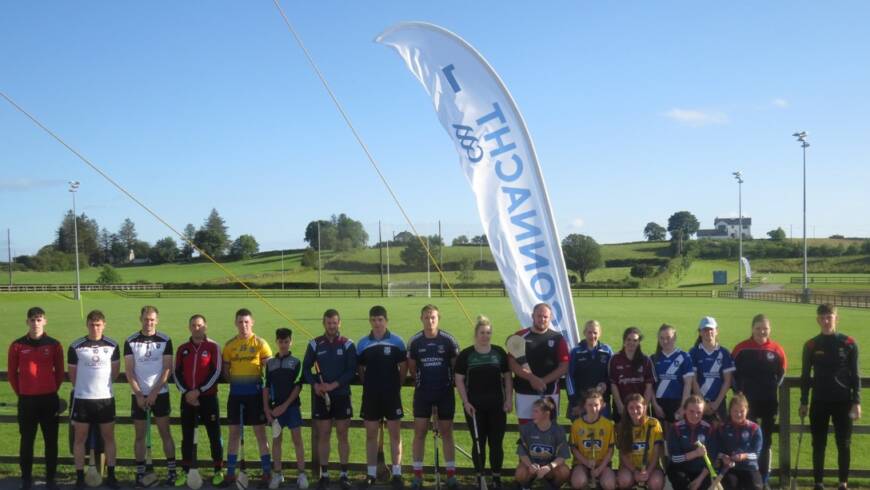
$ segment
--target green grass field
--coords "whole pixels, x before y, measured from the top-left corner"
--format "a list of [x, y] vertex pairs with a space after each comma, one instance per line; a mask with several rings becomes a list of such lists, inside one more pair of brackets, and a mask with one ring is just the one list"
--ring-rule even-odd
[[[604, 341], [618, 348], [622, 329], [630, 325], [640, 326], [648, 338], [642, 344], [647, 354], [654, 349], [655, 332], [659, 324], [666, 322], [677, 325], [680, 336], [677, 343], [686, 350], [695, 338], [697, 321], [704, 315], [714, 315], [719, 321], [723, 346], [731, 347], [748, 336], [750, 318], [761, 311], [772, 317], [774, 338], [783, 344], [789, 357], [788, 375], [797, 375], [800, 368], [799, 353], [803, 341], [817, 333], [813, 306], [717, 299], [700, 299], [582, 298], [575, 302], [580, 322], [593, 318], [600, 320], [604, 327]], [[392, 330], [406, 339], [419, 330], [419, 310], [426, 298], [386, 298], [381, 301], [349, 299], [273, 299], [275, 306], [298, 323], [293, 328], [298, 347], [310, 336], [320, 334], [320, 317], [324, 308], [337, 307], [343, 316], [343, 334], [357, 340], [368, 332], [367, 311], [375, 303], [385, 304], [389, 311]], [[256, 313], [256, 332], [268, 339], [276, 327], [289, 324], [281, 316], [256, 300], [198, 299], [164, 299], [152, 300], [161, 312], [159, 328], [168, 333], [179, 343], [186, 338], [186, 320], [193, 312], [203, 313], [209, 320], [210, 335], [222, 343], [234, 335], [233, 314], [238, 307], [248, 307]], [[0, 295], [0, 317], [5, 318], [5, 327], [0, 332], [0, 341], [6, 345], [25, 332], [24, 315], [28, 307], [39, 304], [48, 311], [48, 332], [66, 344], [86, 332], [77, 302], [62, 294], [14, 294]], [[84, 311], [94, 308], [102, 309], [108, 317], [107, 335], [120, 341], [138, 329], [137, 315], [143, 300], [122, 298], [112, 293], [93, 293], [84, 296]], [[502, 339], [519, 326], [506, 299], [476, 299], [462, 299], [471, 317], [483, 312], [492, 318], [496, 331], [495, 339]], [[442, 311], [442, 327], [454, 334], [464, 347], [472, 341], [472, 330], [459, 305], [453, 299], [439, 298], [438, 305]], [[841, 313], [841, 329], [861, 340], [867, 338], [862, 329], [870, 322], [870, 310], [844, 309]], [[853, 440], [853, 467], [869, 467], [864, 462], [870, 456], [870, 439], [857, 435]], [[131, 428], [119, 426], [120, 455], [131, 457]], [[129, 414], [129, 388], [116, 384], [119, 414]], [[0, 436], [17, 441], [17, 429], [9, 424], [0, 428]], [[0, 389], [0, 402], [14, 403], [14, 396], [7, 385]], [[352, 431], [354, 448], [362, 447], [362, 431]], [[410, 433], [405, 432], [405, 463], [410, 461]], [[308, 390], [303, 395], [303, 415], [309, 415]], [[468, 450], [470, 440], [462, 433], [456, 442]], [[403, 391], [406, 408], [410, 408], [411, 389]], [[865, 348], [860, 357], [864, 366], [870, 360], [870, 355]], [[802, 468], [810, 464], [806, 448], [801, 459]], [[362, 461], [362, 455], [355, 448], [351, 460]], [[0, 450], [7, 454], [14, 454], [15, 444]], [[457, 463], [466, 466], [470, 463], [457, 454]], [[834, 468], [833, 452], [829, 453], [828, 467]], [[289, 442], [285, 440], [285, 455], [290, 451]], [[508, 468], [514, 463], [508, 451]], [[4, 471], [15, 473], [15, 468], [6, 467]], [[173, 406], [178, 402], [173, 392]], [[301, 355], [301, 346], [295, 350]]]

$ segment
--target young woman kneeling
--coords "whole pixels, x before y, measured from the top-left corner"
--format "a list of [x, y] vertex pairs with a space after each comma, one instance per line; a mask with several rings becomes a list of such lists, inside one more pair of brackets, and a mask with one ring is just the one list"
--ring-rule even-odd
[[617, 482], [620, 489], [629, 489], [636, 485], [647, 487], [651, 490], [662, 490], [664, 486], [664, 475], [658, 464], [661, 453], [663, 442], [662, 428], [658, 420], [647, 416], [648, 402], [639, 394], [635, 393], [628, 396], [625, 401], [625, 409], [628, 415], [622, 419], [618, 426], [617, 433], [617, 444], [620, 451], [620, 466], [617, 476]]
[[534, 402], [532, 409], [532, 423], [525, 424], [520, 426], [517, 453], [519, 461], [515, 474], [516, 481], [521, 488], [528, 489], [535, 479], [541, 479], [552, 488], [559, 488], [569, 478], [569, 470], [565, 462], [570, 455], [564, 431], [561, 426], [552, 422], [551, 415], [557, 409], [550, 398], [544, 398]]

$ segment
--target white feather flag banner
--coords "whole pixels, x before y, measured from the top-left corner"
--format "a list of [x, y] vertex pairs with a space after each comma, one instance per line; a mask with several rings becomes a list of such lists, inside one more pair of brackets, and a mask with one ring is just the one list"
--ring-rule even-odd
[[571, 346], [578, 342], [579, 337], [568, 276], [546, 188], [534, 147], [523, 118], [506, 87], [487, 61], [470, 45], [452, 32], [432, 24], [417, 22], [395, 24], [376, 38], [377, 42], [394, 48], [431, 97], [440, 121], [455, 145], [461, 165], [475, 196], [480, 218], [495, 260], [519, 321], [528, 326], [534, 304], [549, 303], [553, 312], [551, 325], [561, 332]]

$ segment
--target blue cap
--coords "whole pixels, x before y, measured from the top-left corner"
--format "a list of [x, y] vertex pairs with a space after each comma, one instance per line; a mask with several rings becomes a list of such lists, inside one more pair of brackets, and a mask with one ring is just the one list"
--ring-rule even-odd
[[698, 330], [702, 330], [705, 329], [710, 328], [714, 329], [718, 327], [716, 320], [712, 316], [707, 316], [702, 318], [699, 324]]

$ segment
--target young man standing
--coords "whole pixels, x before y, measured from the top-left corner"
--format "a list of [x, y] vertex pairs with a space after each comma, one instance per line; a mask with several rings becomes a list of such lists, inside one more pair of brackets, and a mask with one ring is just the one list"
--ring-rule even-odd
[[221, 359], [220, 346], [206, 336], [207, 324], [204, 316], [195, 313], [189, 321], [190, 340], [177, 348], [175, 367], [175, 382], [181, 394], [182, 456], [182, 468], [185, 474], [196, 464], [196, 454], [194, 454], [194, 432], [200, 423], [205, 427], [209, 441], [214, 470], [212, 485], [216, 487], [222, 486], [225, 476], [222, 469], [223, 449], [221, 434], [217, 383], [221, 374]]
[[[351, 340], [340, 335], [341, 320], [338, 310], [328, 309], [323, 314], [324, 335], [317, 337], [308, 343], [303, 362], [303, 373], [305, 380], [312, 388], [312, 416], [318, 436], [318, 453], [320, 468], [320, 477], [317, 490], [326, 490], [329, 485], [328, 465], [330, 452], [330, 438], [333, 425], [336, 429], [341, 470], [339, 481], [342, 490], [349, 490], [351, 485], [348, 473], [348, 465], [350, 449], [348, 434], [352, 412], [350, 383], [356, 375], [357, 365], [357, 357], [355, 345]], [[329, 397], [329, 405], [325, 402]]]
[[63, 348], [59, 342], [45, 333], [46, 317], [45, 312], [40, 306], [28, 309], [26, 323], [29, 329], [26, 335], [17, 339], [10, 345], [8, 353], [8, 380], [18, 398], [18, 411], [17, 415], [20, 435], [19, 462], [21, 474], [21, 490], [29, 490], [32, 486], [32, 473], [34, 444], [38, 427], [41, 427], [44, 442], [46, 465], [46, 490], [58, 490], [55, 480], [58, 452], [58, 420], [59, 404], [58, 391], [65, 378]]
[[[282, 472], [282, 451], [283, 427], [290, 430], [295, 450], [298, 474], [296, 486], [300, 489], [308, 489], [308, 481], [305, 471], [305, 456], [301, 433], [302, 420], [299, 397], [302, 388], [301, 361], [289, 352], [292, 345], [292, 331], [288, 328], [277, 328], [276, 335], [277, 355], [266, 361], [266, 382], [263, 392], [263, 409], [268, 423], [272, 425], [274, 439], [272, 448], [273, 472], [269, 486], [271, 490], [277, 489], [284, 480]], [[278, 422], [277, 427], [281, 430], [276, 434], [274, 421]]]
[[[817, 322], [821, 329], [820, 334], [806, 342], [803, 350], [801, 380], [801, 396], [799, 414], [802, 419], [809, 413], [813, 452], [813, 470], [816, 489], [823, 489], [824, 462], [829, 420], [833, 421], [838, 454], [839, 489], [847, 489], [850, 464], [850, 440], [854, 421], [861, 417], [860, 393], [861, 385], [858, 364], [858, 346], [853, 338], [837, 331], [838, 316], [836, 305], [822, 304], [817, 309]], [[813, 396], [808, 408], [810, 390]]]
[[87, 314], [88, 335], [74, 341], [69, 347], [67, 356], [69, 377], [74, 387], [74, 397], [71, 409], [74, 433], [74, 462], [76, 470], [75, 490], [83, 490], [85, 486], [84, 478], [85, 444], [91, 424], [99, 424], [100, 434], [103, 440], [108, 476], [104, 485], [112, 490], [118, 490], [120, 487], [115, 475], [116, 449], [114, 434], [115, 402], [113, 391], [113, 382], [120, 372], [120, 354], [117, 342], [103, 335], [106, 325], [104, 314], [98, 310], [93, 310]]
[[401, 397], [401, 387], [405, 371], [406, 351], [403, 340], [390, 332], [387, 327], [388, 319], [386, 309], [380, 305], [370, 308], [369, 317], [372, 332], [358, 342], [358, 370], [363, 383], [363, 392], [361, 414], [366, 430], [366, 443], [367, 475], [364, 486], [368, 488], [376, 483], [378, 439], [378, 432], [381, 420], [386, 419], [390, 438], [393, 467], [392, 485], [395, 490], [400, 490], [403, 486], [401, 475], [401, 462], [402, 450], [400, 432], [400, 421], [403, 416]]
[[440, 313], [437, 307], [431, 304], [423, 307], [421, 313], [422, 330], [409, 339], [407, 369], [415, 375], [415, 388], [413, 402], [414, 428], [413, 450], [413, 470], [414, 474], [412, 488], [421, 489], [423, 473], [422, 467], [425, 450], [425, 439], [434, 408], [437, 412], [438, 429], [441, 435], [447, 475], [447, 487], [452, 490], [459, 486], [455, 474], [455, 448], [453, 438], [453, 421], [455, 409], [454, 387], [454, 366], [459, 353], [458, 342], [448, 333], [439, 329], [439, 319]]
[[[158, 318], [159, 312], [155, 306], [143, 306], [140, 313], [141, 330], [128, 337], [124, 344], [125, 373], [131, 388], [131, 417], [134, 422], [135, 431], [134, 454], [136, 461], [136, 474], [135, 487], [140, 488], [146, 487], [142, 480], [146, 472], [145, 451], [146, 430], [150, 430], [146, 423], [149, 413], [158, 429], [162, 441], [168, 469], [167, 486], [175, 486], [177, 475], [174, 442], [169, 428], [170, 403], [167, 382], [172, 369], [173, 355], [172, 341], [166, 334], [157, 331]], [[154, 468], [146, 468], [150, 473]]]
[[222, 355], [224, 377], [230, 382], [230, 392], [227, 404], [227, 418], [230, 425], [227, 461], [227, 483], [234, 483], [241, 431], [241, 424], [252, 426], [256, 437], [261, 458], [262, 475], [261, 488], [267, 488], [271, 480], [271, 471], [272, 463], [264, 424], [266, 420], [262, 402], [263, 370], [272, 353], [268, 343], [253, 332], [254, 321], [251, 311], [247, 309], [241, 309], [236, 312], [235, 323], [238, 334], [225, 344]]
[[551, 398], [555, 406], [559, 407], [559, 389], [558, 380], [567, 372], [569, 361], [569, 352], [566, 340], [558, 331], [549, 328], [552, 315], [551, 307], [545, 303], [540, 303], [534, 307], [532, 314], [532, 327], [520, 330], [515, 334], [525, 339], [526, 356], [529, 366], [528, 371], [516, 361], [512, 355], [508, 357], [509, 365], [515, 376], [514, 385], [516, 396], [516, 407], [518, 422], [522, 424], [530, 421], [532, 417], [532, 403], [545, 396]]

